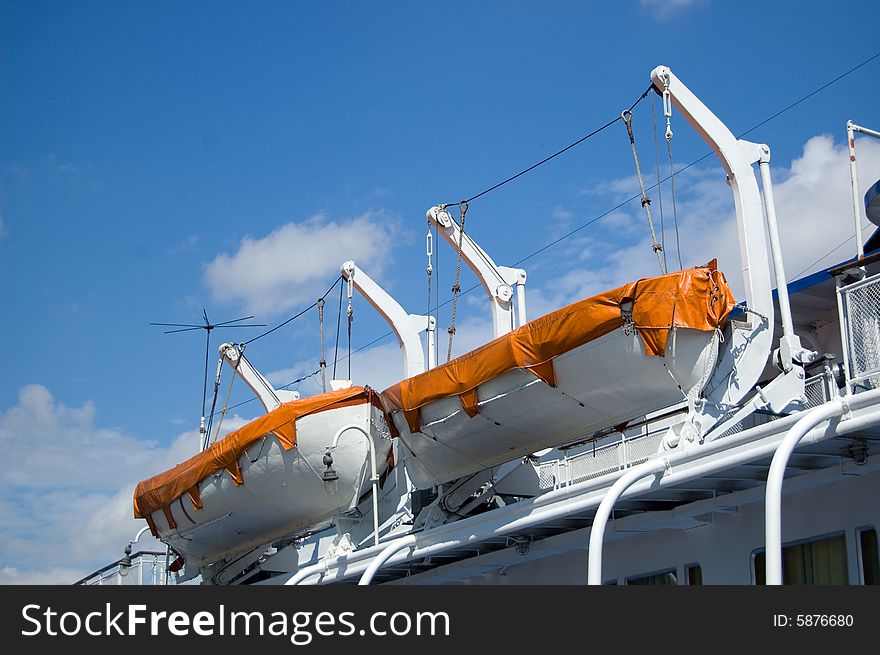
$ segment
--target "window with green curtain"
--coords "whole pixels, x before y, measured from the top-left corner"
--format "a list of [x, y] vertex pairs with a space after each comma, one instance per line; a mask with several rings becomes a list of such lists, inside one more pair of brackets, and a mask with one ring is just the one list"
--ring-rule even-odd
[[[788, 585], [845, 585], [849, 583], [848, 574], [845, 536], [841, 534], [783, 547], [783, 584]], [[762, 551], [754, 555], [754, 568], [756, 585], [766, 584], [766, 554]]]

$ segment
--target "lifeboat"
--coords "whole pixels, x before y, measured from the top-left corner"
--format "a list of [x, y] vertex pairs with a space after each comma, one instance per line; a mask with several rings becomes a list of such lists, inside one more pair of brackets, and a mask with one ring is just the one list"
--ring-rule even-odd
[[[347, 426], [360, 426], [371, 436], [376, 452], [378, 475], [389, 468], [391, 447], [378, 394], [367, 387], [356, 386], [286, 403], [235, 431], [188, 460], [138, 484], [134, 493], [134, 516], [146, 520], [154, 536], [162, 539], [195, 568], [229, 559], [287, 535], [304, 532], [354, 507], [370, 485], [369, 445], [365, 434], [356, 429], [342, 431], [334, 447], [334, 437]], [[332, 457], [332, 469], [338, 477], [325, 483], [327, 467], [323, 457], [329, 451]]]
[[556, 310], [447, 363], [394, 385], [381, 394], [395, 434], [400, 438], [398, 458], [404, 461], [414, 485], [425, 488], [483, 470], [602, 428], [624, 424], [636, 417], [670, 406], [701, 392], [715, 368], [722, 327], [735, 301], [726, 281], [713, 259], [708, 265], [634, 282]]

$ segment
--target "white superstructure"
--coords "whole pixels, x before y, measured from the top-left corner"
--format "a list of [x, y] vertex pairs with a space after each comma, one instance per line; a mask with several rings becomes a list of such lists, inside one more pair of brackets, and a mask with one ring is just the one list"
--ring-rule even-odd
[[[767, 146], [740, 140], [665, 66], [653, 70], [651, 80], [666, 109], [675, 108], [714, 150], [726, 172], [735, 203], [745, 296], [741, 309], [718, 332], [672, 328], [664, 357], [646, 357], [639, 335], [627, 324], [553, 358], [554, 385], [522, 368], [503, 373], [473, 388], [472, 413], [454, 394], [422, 405], [417, 426], [389, 403], [369, 421], [393, 442], [394, 465], [380, 484], [364, 444], [352, 439], [352, 500], [333, 514], [312, 512], [331, 522], [298, 526], [259, 542], [258, 530], [244, 555], [239, 543], [234, 559], [223, 555], [224, 530], [249, 509], [231, 505], [204, 517], [216, 548], [195, 558], [212, 582], [279, 584], [387, 583], [624, 584], [880, 583], [877, 540], [880, 478], [880, 258], [874, 253], [789, 285], [782, 264]], [[479, 278], [490, 301], [496, 338], [525, 326], [525, 270], [500, 267], [451, 218], [442, 205], [427, 214]], [[341, 274], [388, 321], [400, 341], [408, 379], [437, 366], [434, 317], [410, 315], [352, 262], [344, 263]], [[309, 440], [276, 455], [285, 460], [252, 488], [253, 495], [271, 498], [300, 457], [310, 463], [297, 492], [276, 505], [282, 514], [288, 502], [321, 507], [327, 493], [315, 478], [324, 452], [336, 445], [332, 426], [309, 425]], [[257, 371], [247, 368], [246, 378], [269, 409], [273, 395]]]

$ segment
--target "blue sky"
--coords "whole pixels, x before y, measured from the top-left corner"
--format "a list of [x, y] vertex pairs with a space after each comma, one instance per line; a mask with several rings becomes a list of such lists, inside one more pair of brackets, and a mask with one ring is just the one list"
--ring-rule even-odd
[[[215, 321], [256, 313], [257, 322], [275, 325], [310, 303], [332, 283], [343, 260], [353, 257], [412, 312], [425, 311], [424, 211], [435, 204], [473, 195], [575, 140], [617, 115], [646, 89], [652, 67], [668, 64], [738, 135], [877, 52], [876, 35], [869, 20], [869, 2], [791, 3], [627, 0], [615, 3], [543, 2], [256, 2], [0, 2], [0, 333], [6, 346], [0, 394], [0, 441], [7, 452], [27, 451], [24, 462], [0, 475], [0, 582], [69, 581], [116, 557], [139, 526], [129, 516], [131, 485], [192, 453], [201, 405], [204, 344], [202, 332], [166, 335], [150, 321], [198, 323], [203, 306]], [[879, 58], [748, 135], [771, 146], [789, 275], [852, 255], [852, 244], [820, 259], [851, 232], [844, 141], [846, 120], [880, 126]], [[619, 123], [589, 141], [470, 205], [467, 230], [501, 264], [513, 264], [638, 192], [626, 131]], [[621, 282], [657, 272], [643, 215], [636, 201], [525, 262], [533, 316]], [[718, 256], [732, 279], [737, 275], [731, 200], [718, 165], [710, 159], [675, 178], [684, 264], [693, 266]], [[248, 347], [250, 359], [279, 385], [318, 368], [317, 315], [313, 312]], [[387, 337], [352, 358], [354, 381], [381, 388], [401, 376], [394, 343]], [[475, 291], [460, 302], [458, 351], [486, 340], [488, 311]], [[636, 135], [645, 176], [656, 181], [650, 97], [636, 108]], [[674, 115], [673, 153], [679, 168], [705, 154], [706, 146]], [[352, 345], [358, 350], [388, 330], [356, 297]], [[880, 178], [878, 144], [859, 141], [865, 184]], [[455, 258], [443, 244], [440, 275], [443, 299], [448, 298]], [[237, 407], [225, 426], [235, 426], [259, 412], [254, 402]], [[254, 330], [215, 331], [213, 343], [254, 336]], [[328, 300], [328, 344], [335, 342], [336, 295]], [[240, 383], [232, 391], [232, 404], [251, 397]], [[312, 378], [299, 386], [303, 394], [320, 390]], [[450, 316], [444, 307], [439, 323], [443, 335]]]

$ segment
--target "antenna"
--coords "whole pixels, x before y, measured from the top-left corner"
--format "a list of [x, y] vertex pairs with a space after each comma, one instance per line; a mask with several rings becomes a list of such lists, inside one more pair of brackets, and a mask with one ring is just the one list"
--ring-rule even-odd
[[205, 330], [206, 336], [205, 361], [203, 387], [203, 395], [200, 425], [200, 432], [203, 442], [206, 432], [205, 416], [207, 387], [207, 381], [210, 347], [210, 337], [212, 329], [224, 328], [266, 327], [266, 324], [234, 324], [247, 320], [253, 319], [255, 316], [248, 316], [211, 324], [205, 309], [203, 307], [203, 314], [204, 324], [188, 324], [151, 322], [150, 325], [177, 328], [170, 330], [165, 330], [165, 334], [184, 332], [196, 330]]

